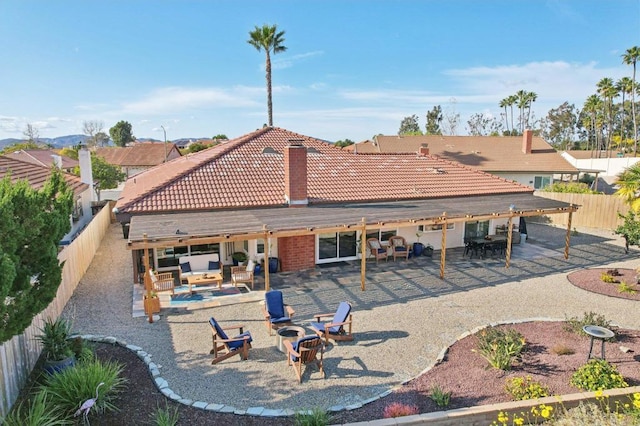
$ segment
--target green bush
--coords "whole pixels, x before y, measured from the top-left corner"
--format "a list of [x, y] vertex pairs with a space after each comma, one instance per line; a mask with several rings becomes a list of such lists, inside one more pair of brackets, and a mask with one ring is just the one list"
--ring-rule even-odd
[[326, 411], [320, 408], [315, 408], [311, 410], [306, 412], [299, 412], [295, 413], [294, 418], [294, 424], [297, 426], [325, 426], [329, 424], [331, 420], [330, 414]]
[[116, 362], [109, 361], [103, 362], [95, 358], [79, 362], [74, 368], [68, 368], [56, 374], [47, 376], [43, 385], [50, 397], [53, 404], [57, 405], [65, 415], [73, 415], [82, 403], [91, 398], [96, 398], [96, 392], [98, 395], [97, 400], [91, 411], [97, 413], [102, 413], [106, 411], [113, 411], [118, 410], [114, 403], [118, 394], [125, 385], [126, 379], [120, 377], [123, 369], [122, 365]]
[[618, 283], [618, 281], [614, 276], [607, 273], [602, 273], [600, 278], [602, 279], [600, 280], [606, 283]]
[[572, 376], [570, 384], [582, 390], [591, 391], [604, 390], [618, 388], [623, 388], [628, 386], [621, 374], [617, 370], [617, 368], [605, 360], [599, 359], [591, 359], [588, 363], [579, 368]]
[[26, 406], [22, 402], [16, 405], [11, 411], [6, 418], [0, 420], [1, 424], [7, 426], [52, 426], [71, 425], [73, 422], [62, 417], [62, 414], [55, 405], [51, 404], [50, 397], [45, 390], [41, 390], [32, 398], [30, 405]]
[[527, 400], [549, 396], [549, 388], [538, 382], [533, 380], [529, 375], [525, 377], [518, 377], [508, 378], [506, 381], [505, 390], [511, 395], [514, 400]]
[[618, 284], [617, 289], [619, 293], [626, 293], [633, 294], [637, 293], [637, 289], [633, 286], [626, 283], [626, 282], [623, 281]]
[[564, 326], [564, 330], [570, 332], [581, 334], [586, 336], [586, 333], [584, 333], [583, 328], [586, 325], [593, 325], [608, 328], [610, 327], [610, 322], [602, 315], [597, 314], [593, 312], [584, 312], [582, 319], [575, 317], [567, 318]]
[[446, 407], [450, 404], [451, 396], [451, 392], [445, 392], [438, 384], [432, 387], [430, 394], [430, 398], [435, 402], [438, 407]]
[[172, 409], [168, 407], [162, 408], [158, 408], [151, 416], [152, 422], [157, 426], [177, 426], [179, 418], [178, 408], [176, 406]]
[[72, 343], [69, 339], [71, 332], [71, 324], [61, 317], [55, 320], [50, 318], [45, 320], [43, 327], [40, 329], [41, 333], [35, 337], [42, 343], [43, 347], [42, 353], [48, 361], [60, 361], [66, 358], [74, 355], [72, 348]]
[[596, 194], [601, 193], [590, 189], [588, 185], [584, 183], [570, 182], [556, 182], [550, 185], [549, 185], [542, 189], [543, 192], [573, 193]]
[[494, 327], [488, 327], [477, 334], [477, 352], [487, 360], [492, 367], [503, 370], [510, 370], [514, 360], [519, 359], [522, 352], [525, 346], [525, 339], [520, 333], [513, 329], [502, 330]]

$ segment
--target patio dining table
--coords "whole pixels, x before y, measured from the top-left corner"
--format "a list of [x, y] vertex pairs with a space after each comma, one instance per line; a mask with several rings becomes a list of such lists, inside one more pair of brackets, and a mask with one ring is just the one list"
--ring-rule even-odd
[[494, 253], [499, 250], [504, 246], [506, 249], [507, 235], [500, 234], [502, 235], [488, 235], [485, 237], [474, 238], [469, 240], [477, 246], [480, 252], [482, 257], [486, 257], [487, 250]]

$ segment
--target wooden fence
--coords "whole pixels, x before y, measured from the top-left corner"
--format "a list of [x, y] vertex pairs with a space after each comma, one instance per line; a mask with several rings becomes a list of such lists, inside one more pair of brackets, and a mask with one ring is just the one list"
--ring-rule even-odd
[[59, 253], [58, 257], [61, 262], [65, 262], [62, 271], [62, 281], [55, 298], [44, 311], [35, 316], [29, 327], [20, 335], [14, 337], [0, 346], [0, 419], [6, 415], [17, 398], [21, 389], [25, 384], [41, 353], [41, 345], [35, 337], [39, 334], [45, 319], [57, 319], [92, 261], [111, 222], [111, 212], [113, 205], [107, 204], [92, 220], [76, 239]]
[[[580, 206], [577, 212], [573, 213], [572, 222], [572, 227], [582, 227], [613, 230], [623, 223], [623, 220], [619, 218], [618, 212], [624, 215], [629, 211], [629, 207], [622, 198], [614, 195], [592, 194], [556, 193], [549, 192], [537, 191], [535, 195]], [[569, 213], [546, 216], [549, 221], [555, 225], [564, 226], [568, 225], [568, 219]]]

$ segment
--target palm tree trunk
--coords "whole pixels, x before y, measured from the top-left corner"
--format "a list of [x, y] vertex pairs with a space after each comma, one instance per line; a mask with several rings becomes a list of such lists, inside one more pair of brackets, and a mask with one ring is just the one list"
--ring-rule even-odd
[[268, 115], [268, 126], [271, 127], [273, 126], [272, 105], [272, 90], [271, 67], [271, 61], [270, 57], [269, 50], [266, 50], [266, 75], [267, 93]]
[[635, 101], [635, 93], [636, 89], [635, 85], [636, 71], [636, 61], [633, 61], [633, 75], [632, 79], [633, 83], [632, 88], [632, 115], [633, 119], [634, 137], [634, 157], [638, 156], [637, 155], [637, 133], [638, 135], [637, 128], [636, 116]]

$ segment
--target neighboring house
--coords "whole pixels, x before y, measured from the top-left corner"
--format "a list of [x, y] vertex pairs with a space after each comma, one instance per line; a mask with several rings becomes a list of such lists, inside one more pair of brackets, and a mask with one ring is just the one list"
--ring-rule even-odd
[[123, 171], [130, 177], [150, 168], [182, 156], [176, 146], [172, 143], [161, 143], [145, 142], [143, 143], [136, 143], [126, 147], [112, 147], [96, 148], [95, 154], [101, 157], [110, 164], [120, 166]]
[[[90, 183], [91, 176], [90, 167], [90, 161], [83, 161], [83, 150], [80, 151], [81, 161], [80, 160], [82, 178], [64, 171], [63, 174], [65, 180], [74, 193], [75, 202], [72, 214], [70, 218], [71, 230], [63, 238], [59, 244], [64, 245], [69, 244], [82, 230], [91, 220], [92, 216], [91, 203], [94, 192]], [[27, 180], [33, 189], [40, 190], [51, 175], [52, 166], [43, 166], [9, 156], [0, 156], [0, 176], [4, 177], [8, 174], [10, 174], [12, 182], [19, 180]], [[89, 152], [84, 149], [84, 155], [89, 159]], [[87, 162], [89, 166], [88, 173], [84, 166]], [[84, 177], [88, 175], [88, 179]]]
[[7, 157], [27, 162], [45, 167], [49, 167], [55, 165], [65, 172], [72, 173], [75, 167], [79, 165], [78, 161], [65, 156], [59, 156], [55, 150], [41, 150], [29, 149], [27, 150], [19, 150], [6, 154]]
[[628, 154], [624, 155], [621, 153], [612, 153], [608, 155], [607, 151], [579, 150], [570, 150], [562, 152], [562, 156], [575, 167], [586, 172], [598, 173], [603, 177], [617, 177], [622, 171], [640, 161], [640, 157], [634, 157]]
[[374, 140], [351, 145], [343, 149], [357, 154], [374, 153], [416, 153], [422, 147], [427, 147], [430, 154], [517, 182], [535, 189], [541, 189], [554, 181], [554, 175], [578, 176], [579, 171], [562, 157], [556, 150], [543, 139], [533, 135], [533, 131], [525, 130], [523, 137], [455, 136], [425, 135], [389, 136], [377, 135]]
[[224, 263], [230, 263], [233, 251], [245, 251], [253, 260], [277, 254], [282, 270], [298, 270], [312, 268], [318, 264], [359, 258], [364, 251], [361, 243], [364, 238], [375, 237], [384, 243], [393, 235], [402, 235], [410, 242], [421, 241], [440, 249], [446, 236], [446, 247], [461, 247], [466, 237], [485, 235], [521, 215], [532, 216], [575, 211], [576, 207], [565, 203], [534, 196], [531, 188], [446, 160], [423, 154], [382, 154], [354, 155], [322, 141], [279, 128], [267, 127], [209, 149], [181, 157], [128, 179], [114, 210], [117, 219], [129, 230], [127, 247], [135, 252], [135, 275], [141, 270], [144, 249], [151, 249], [151, 266], [159, 270], [178, 270], [178, 257], [200, 253], [219, 253]]

